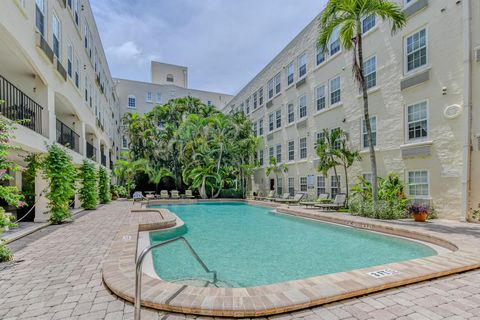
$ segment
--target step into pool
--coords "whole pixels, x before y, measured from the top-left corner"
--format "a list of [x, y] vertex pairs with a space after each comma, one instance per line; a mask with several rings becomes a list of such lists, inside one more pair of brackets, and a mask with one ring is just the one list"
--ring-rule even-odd
[[[240, 202], [216, 202], [166, 205], [151, 207], [165, 208], [174, 213], [186, 223], [183, 227], [168, 231], [150, 232], [150, 240], [152, 244], [180, 236], [184, 236], [209, 268], [217, 272], [218, 281], [217, 286], [224, 287], [250, 287], [306, 278], [326, 274], [353, 270], [368, 267], [436, 255], [436, 251], [430, 247], [418, 242], [357, 229], [275, 213], [272, 208], [251, 205]], [[154, 249], [152, 253], [154, 268], [158, 276], [167, 281], [183, 283], [196, 286], [206, 286], [212, 279], [212, 275], [205, 272], [182, 242], [175, 242], [163, 247]]]

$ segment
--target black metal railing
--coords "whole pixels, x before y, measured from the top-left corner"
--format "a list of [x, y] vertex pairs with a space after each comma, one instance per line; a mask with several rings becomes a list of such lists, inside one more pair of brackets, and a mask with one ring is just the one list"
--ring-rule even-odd
[[78, 153], [80, 152], [80, 150], [79, 135], [72, 129], [59, 120], [57, 118], [56, 125], [56, 141], [61, 144], [65, 146]]
[[39, 41], [38, 46], [45, 54], [52, 63], [54, 62], [54, 53], [52, 49], [49, 45], [45, 38], [40, 34], [39, 35]]
[[22, 125], [38, 133], [42, 134], [42, 113], [43, 107], [41, 106], [2, 76], [0, 74], [0, 100], [4, 101], [4, 103], [0, 103], [0, 111], [2, 115], [14, 121], [21, 121]]
[[106, 156], [105, 154], [101, 154], [101, 164], [106, 167]]
[[86, 154], [87, 158], [92, 159], [90, 160], [96, 161], [96, 149], [93, 145], [88, 142], [86, 144]]
[[62, 64], [59, 60], [57, 60], [57, 64], [56, 68], [59, 73], [66, 82], [67, 79], [67, 72], [63, 65]]

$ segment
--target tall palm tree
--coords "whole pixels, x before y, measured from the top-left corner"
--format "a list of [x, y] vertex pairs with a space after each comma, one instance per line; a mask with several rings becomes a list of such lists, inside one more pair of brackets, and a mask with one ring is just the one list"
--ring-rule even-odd
[[[336, 157], [344, 170], [347, 205], [348, 207], [349, 187], [348, 168], [352, 166], [355, 161], [361, 160], [361, 156], [358, 151], [351, 148], [347, 143], [346, 138], [341, 139], [340, 148], [335, 150]], [[345, 133], [342, 132], [342, 134], [345, 138]]]
[[362, 19], [369, 16], [373, 15], [391, 23], [392, 34], [406, 25], [406, 19], [399, 5], [393, 2], [386, 0], [329, 0], [320, 18], [320, 25], [321, 29], [318, 41], [318, 45], [328, 51], [328, 44], [333, 33], [339, 30], [339, 39], [343, 47], [348, 50], [352, 49], [353, 57], [353, 72], [355, 79], [358, 83], [363, 95], [363, 109], [369, 147], [372, 176], [372, 186], [373, 200], [376, 201], [378, 188], [376, 159], [374, 147], [369, 113], [367, 87], [364, 75], [364, 71]]
[[319, 160], [317, 170], [322, 173], [325, 177], [328, 176], [328, 172], [332, 169], [334, 170], [334, 175], [338, 185], [339, 181], [336, 167], [341, 164], [337, 158], [338, 153], [337, 149], [339, 149], [341, 143], [342, 133], [341, 129], [336, 129], [331, 131], [327, 129], [323, 129], [323, 138], [318, 140], [316, 146], [316, 152], [319, 157]]
[[[276, 157], [272, 156], [270, 159], [270, 165], [266, 170], [266, 174], [268, 177], [271, 173], [275, 173], [276, 183], [277, 185], [278, 183], [278, 178], [280, 174], [288, 172], [288, 166], [285, 164], [278, 164], [277, 161]], [[278, 185], [277, 186], [277, 192], [278, 190]]]

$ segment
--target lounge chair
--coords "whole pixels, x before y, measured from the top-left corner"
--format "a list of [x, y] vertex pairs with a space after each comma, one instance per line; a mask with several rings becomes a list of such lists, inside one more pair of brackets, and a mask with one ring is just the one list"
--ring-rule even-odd
[[146, 194], [145, 198], [149, 200], [155, 199], [155, 194], [151, 193], [150, 194]]
[[185, 198], [190, 199], [191, 199], [195, 198], [192, 193], [192, 190], [186, 190], [185, 193]]
[[334, 210], [342, 208], [344, 208], [346, 203], [346, 195], [344, 194], [337, 194], [333, 202], [334, 203], [319, 203], [314, 205], [314, 207], [323, 209], [328, 210]]
[[329, 196], [329, 194], [328, 193], [324, 193], [319, 195], [316, 201], [302, 201], [301, 200], [300, 205], [307, 207], [312, 206], [310, 207], [314, 207], [317, 204], [322, 203], [322, 201], [327, 200]]
[[160, 197], [160, 199], [168, 199], [170, 198], [167, 190], [161, 190]]
[[143, 196], [142, 192], [138, 191], [135, 191], [132, 196], [133, 200], [135, 201], [139, 201], [147, 199]]
[[297, 204], [302, 200], [305, 195], [304, 193], [297, 193], [293, 198], [283, 199], [276, 199], [275, 201], [280, 203], [291, 204]]
[[274, 201], [275, 199], [275, 191], [273, 190], [271, 190], [268, 195], [265, 199], [265, 200], [270, 201]]
[[172, 190], [171, 193], [171, 198], [174, 199], [180, 199], [179, 191], [177, 190]]

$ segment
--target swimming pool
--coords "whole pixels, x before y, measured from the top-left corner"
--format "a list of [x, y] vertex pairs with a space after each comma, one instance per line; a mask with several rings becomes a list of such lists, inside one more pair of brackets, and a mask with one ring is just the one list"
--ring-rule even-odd
[[[239, 202], [227, 202], [186, 204], [153, 206], [168, 209], [184, 221], [185, 225], [175, 230], [150, 232], [150, 242], [154, 244], [183, 234], [208, 267], [217, 272], [219, 286], [234, 287], [250, 287], [306, 278], [319, 275], [340, 272], [435, 255], [436, 251], [429, 247], [417, 242], [356, 229], [274, 213], [271, 208], [250, 205]], [[213, 277], [205, 272], [181, 242], [176, 242], [152, 251], [154, 269], [159, 277], [167, 281], [177, 282], [200, 286]]]

